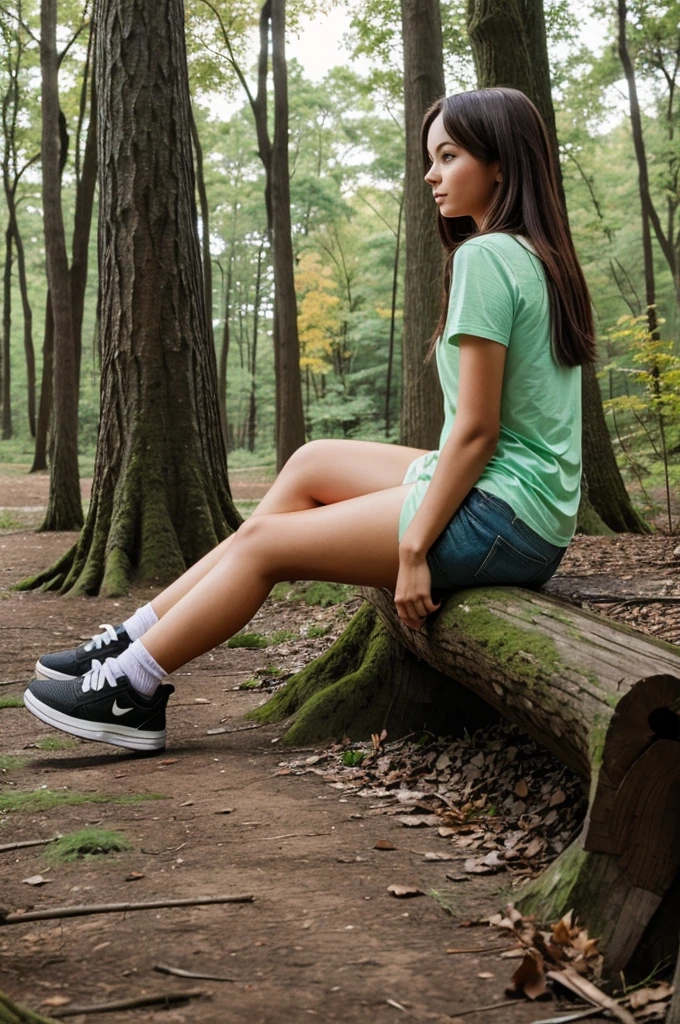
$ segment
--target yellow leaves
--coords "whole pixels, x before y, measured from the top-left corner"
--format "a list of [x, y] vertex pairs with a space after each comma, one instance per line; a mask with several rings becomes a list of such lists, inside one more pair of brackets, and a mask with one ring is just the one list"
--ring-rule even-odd
[[341, 325], [338, 309], [340, 303], [331, 269], [323, 264], [318, 254], [314, 252], [307, 252], [301, 258], [296, 269], [295, 282], [298, 299], [298, 326], [301, 354], [300, 365], [302, 369], [308, 368], [312, 373], [327, 374], [332, 368], [331, 356]]

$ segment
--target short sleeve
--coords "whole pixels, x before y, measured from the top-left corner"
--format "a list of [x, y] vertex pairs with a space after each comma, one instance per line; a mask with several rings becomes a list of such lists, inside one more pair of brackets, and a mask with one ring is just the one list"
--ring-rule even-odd
[[462, 333], [490, 339], [499, 342], [507, 347], [510, 339], [517, 297], [517, 286], [509, 267], [504, 260], [490, 245], [480, 241], [469, 240], [461, 245], [455, 253], [446, 325], [444, 331], [443, 339], [456, 346]]

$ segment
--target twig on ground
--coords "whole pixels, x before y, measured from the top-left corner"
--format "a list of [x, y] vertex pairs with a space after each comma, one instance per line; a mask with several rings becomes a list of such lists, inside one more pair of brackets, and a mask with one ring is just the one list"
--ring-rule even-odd
[[296, 837], [312, 837], [329, 835], [333, 834], [329, 831], [325, 832], [297, 833], [284, 834], [275, 836], [264, 837], [260, 837], [260, 841], [269, 840], [278, 840]]
[[34, 911], [7, 913], [0, 910], [0, 926], [10, 924], [19, 924], [30, 921], [54, 919], [104, 913], [133, 911], [151, 909], [198, 906], [216, 904], [253, 902], [254, 898], [251, 894], [198, 898], [160, 900], [137, 903], [119, 903], [72, 906]]
[[58, 1009], [53, 1014], [55, 1018], [61, 1018], [83, 1014], [105, 1013], [120, 1010], [132, 1009], [145, 1006], [168, 1006], [202, 997], [206, 994], [203, 990], [189, 990], [182, 992], [169, 992], [153, 996], [142, 996], [130, 999], [114, 1001], [108, 1003], [75, 1005]]
[[21, 684], [25, 684], [27, 679], [17, 679], [15, 680], [8, 680], [0, 681], [0, 686], [16, 685]]
[[598, 594], [600, 595], [583, 596], [580, 600], [590, 603], [615, 603], [620, 605], [658, 603], [667, 604], [680, 604], [680, 596], [676, 597], [670, 596], [646, 596], [624, 597], [617, 595]]
[[15, 1003], [7, 996], [3, 993], [0, 993], [0, 1008], [3, 1008], [9, 1012], [14, 1020], [23, 1024], [54, 1024], [54, 1018], [43, 1016], [25, 1007]]
[[153, 969], [158, 972], [173, 975], [184, 978], [228, 982], [235, 982], [239, 980], [237, 979], [217, 975], [209, 973], [188, 971], [184, 969], [162, 964], [155, 964]]
[[49, 844], [56, 841], [62, 837], [58, 835], [47, 839], [38, 839], [21, 841], [0, 845], [0, 853], [6, 852], [22, 848], [32, 847]]
[[450, 955], [470, 953], [483, 953], [502, 952], [516, 947], [504, 945], [502, 946], [499, 945], [495, 946], [490, 946], [466, 948], [447, 948], [445, 952]]
[[517, 1000], [506, 1000], [506, 1001], [489, 1004], [483, 1006], [475, 1007], [456, 1012], [453, 1016], [453, 1019], [474, 1014], [485, 1011], [503, 1008], [512, 1005], [517, 1005]]

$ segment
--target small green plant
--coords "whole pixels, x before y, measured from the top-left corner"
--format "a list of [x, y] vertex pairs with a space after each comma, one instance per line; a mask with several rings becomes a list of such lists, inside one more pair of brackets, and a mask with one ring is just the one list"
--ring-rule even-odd
[[300, 595], [293, 583], [283, 581], [275, 584], [271, 591], [269, 596], [276, 601], [296, 601], [300, 599]]
[[329, 624], [322, 626], [317, 626], [313, 625], [308, 628], [306, 634], [307, 638], [315, 638], [327, 635], [333, 628], [331, 624]]
[[365, 756], [364, 751], [354, 750], [346, 750], [341, 756], [342, 764], [349, 767], [356, 767], [361, 765]]
[[19, 769], [26, 763], [24, 758], [8, 755], [0, 755], [0, 774]]
[[13, 517], [9, 513], [0, 511], [0, 529], [14, 530], [15, 529], [21, 529], [24, 524], [19, 520]]
[[293, 631], [284, 628], [276, 631], [269, 636], [268, 641], [270, 646], [274, 646], [289, 640], [297, 638], [297, 634]]
[[4, 813], [19, 811], [27, 811], [31, 812], [44, 811], [61, 806], [79, 805], [91, 803], [104, 803], [131, 804], [148, 800], [166, 799], [163, 794], [136, 794], [116, 797], [98, 793], [86, 794], [71, 792], [64, 790], [50, 790], [46, 788], [28, 791], [16, 791], [0, 795], [0, 812]]
[[283, 670], [271, 664], [266, 666], [265, 671], [266, 675], [270, 676], [277, 677], [283, 674]]
[[357, 588], [349, 585], [331, 583], [320, 581], [314, 581], [308, 586], [304, 595], [305, 603], [311, 606], [327, 607], [341, 603], [354, 594]]
[[63, 836], [45, 850], [45, 858], [53, 863], [61, 863], [126, 851], [132, 849], [132, 844], [123, 834], [115, 831], [89, 827]]
[[267, 647], [268, 643], [266, 638], [262, 634], [256, 633], [237, 633], [228, 640], [226, 645], [230, 648], [250, 648], [250, 649]]
[[54, 751], [74, 748], [79, 746], [79, 741], [75, 739], [68, 739], [64, 737], [56, 736], [48, 736], [38, 739], [34, 744], [37, 749], [45, 751]]
[[238, 684], [238, 689], [243, 690], [254, 689], [260, 687], [262, 683], [262, 679], [250, 678]]
[[20, 708], [24, 707], [23, 697], [19, 696], [4, 696], [0, 698], [0, 709], [13, 708]]

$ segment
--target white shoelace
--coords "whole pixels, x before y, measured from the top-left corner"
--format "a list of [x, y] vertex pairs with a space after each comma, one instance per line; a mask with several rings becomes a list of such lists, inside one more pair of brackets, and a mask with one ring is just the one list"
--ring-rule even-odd
[[84, 675], [81, 688], [81, 692], [97, 691], [102, 689], [106, 683], [113, 687], [117, 687], [117, 680], [113, 673], [110, 661], [101, 662], [93, 660], [91, 670]]
[[112, 624], [100, 624], [99, 628], [104, 630], [105, 632], [101, 634], [93, 636], [91, 640], [85, 647], [86, 652], [94, 649], [99, 650], [104, 646], [107, 646], [111, 643], [117, 641], [118, 637]]

